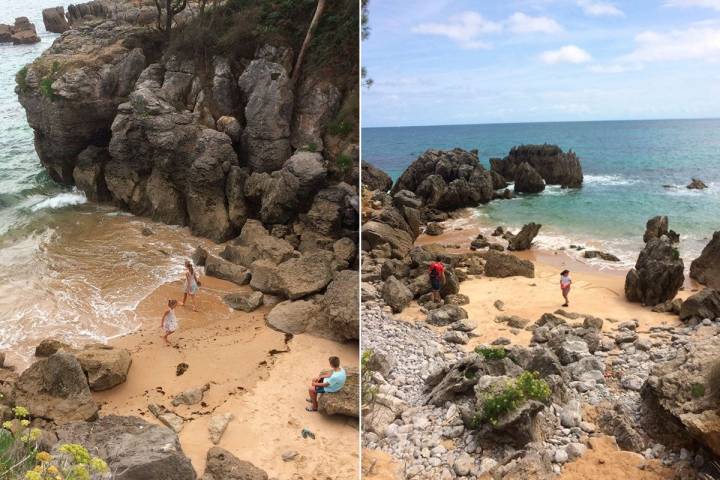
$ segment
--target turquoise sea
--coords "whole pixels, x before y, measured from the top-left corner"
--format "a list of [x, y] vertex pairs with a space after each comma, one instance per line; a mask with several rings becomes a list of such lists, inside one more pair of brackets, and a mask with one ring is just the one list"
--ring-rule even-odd
[[[579, 244], [604, 249], [619, 256], [623, 261], [619, 267], [625, 268], [634, 263], [641, 246], [646, 219], [656, 215], [669, 215], [670, 227], [681, 234], [680, 251], [687, 265], [697, 256], [714, 231], [720, 230], [720, 119], [693, 120], [609, 121], [372, 128], [362, 129], [362, 158], [396, 177], [426, 149], [478, 148], [483, 165], [489, 168], [488, 158], [505, 156], [512, 146], [530, 143], [550, 143], [576, 152], [581, 160], [585, 179], [582, 189], [567, 191], [554, 186], [537, 195], [524, 195], [511, 200], [495, 201], [477, 208], [475, 212], [484, 224], [518, 227], [530, 220], [544, 224], [537, 244], [554, 249]], [[692, 177], [701, 178], [710, 188], [701, 191], [685, 189]], [[613, 267], [603, 263], [601, 267]]]

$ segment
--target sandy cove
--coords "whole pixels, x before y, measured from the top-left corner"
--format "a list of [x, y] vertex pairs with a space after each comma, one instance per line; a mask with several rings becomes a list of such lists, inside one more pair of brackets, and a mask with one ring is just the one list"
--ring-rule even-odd
[[[497, 315], [516, 315], [534, 322], [543, 314], [562, 308], [563, 300], [559, 286], [559, 271], [570, 269], [573, 285], [570, 295], [570, 306], [563, 308], [569, 312], [583, 313], [617, 321], [604, 321], [603, 332], [615, 329], [618, 322], [634, 319], [639, 321], [638, 333], [645, 336], [653, 326], [679, 326], [683, 324], [676, 315], [654, 312], [640, 304], [628, 302], [624, 295], [625, 270], [612, 268], [602, 270], [597, 266], [577, 260], [562, 250], [556, 251], [534, 249], [523, 252], [508, 252], [533, 262], [535, 267], [535, 278], [518, 277], [498, 278], [471, 276], [460, 284], [460, 293], [468, 296], [471, 302], [463, 307], [478, 325], [465, 349], [471, 352], [478, 344], [487, 344], [500, 337], [506, 337], [512, 344], [529, 345], [532, 332], [523, 329], [512, 332], [506, 324], [493, 321]], [[586, 454], [566, 466], [558, 478], [562, 480], [614, 480], [622, 476], [640, 480], [663, 480], [673, 478], [674, 473], [658, 460], [649, 460], [637, 453], [619, 450], [613, 437], [599, 435], [592, 438]], [[420, 235], [414, 244], [425, 245], [435, 243], [448, 246], [447, 252], [467, 253], [470, 241], [487, 228], [462, 215], [461, 221], [451, 220], [444, 234], [437, 236]], [[364, 449], [363, 470], [369, 473], [366, 477], [379, 480], [402, 479], [397, 461], [383, 452]], [[394, 315], [395, 319], [407, 321], [424, 321], [425, 317], [415, 301], [401, 313]], [[699, 288], [693, 281], [686, 279], [685, 286], [677, 295], [684, 300]], [[502, 312], [493, 305], [499, 299], [504, 303]], [[445, 331], [438, 327], [431, 327], [439, 332]], [[490, 480], [490, 476], [484, 476], [482, 480]]]
[[[111, 390], [94, 394], [101, 407], [100, 414], [138, 415], [153, 423], [160, 423], [148, 410], [148, 403], [163, 404], [187, 420], [179, 436], [183, 449], [200, 476], [204, 470], [206, 453], [213, 445], [209, 438], [207, 426], [211, 415], [228, 412], [235, 416], [218, 445], [265, 470], [271, 478], [320, 480], [357, 478], [359, 437], [357, 423], [353, 418], [329, 417], [305, 411], [308, 381], [326, 366], [328, 356], [338, 355], [346, 366], [358, 366], [358, 344], [342, 344], [309, 335], [297, 335], [286, 343], [286, 335], [266, 327], [264, 317], [271, 307], [264, 306], [250, 314], [232, 310], [222, 302], [222, 294], [233, 292], [251, 292], [250, 288], [203, 276], [197, 312], [188, 307], [176, 307], [180, 328], [171, 338], [174, 347], [165, 346], [161, 338], [160, 320], [168, 298], [182, 299], [182, 282], [173, 282], [159, 287], [138, 306], [136, 312], [142, 323], [139, 331], [109, 342], [113, 346], [126, 348], [131, 352], [133, 361], [127, 382]], [[170, 401], [177, 393], [210, 383], [201, 405], [172, 407]], [[315, 433], [316, 440], [303, 439], [299, 433], [305, 427]], [[285, 463], [280, 456], [287, 451], [299, 452], [294, 460]], [[176, 366], [183, 361], [190, 366], [182, 376], [176, 376]]]

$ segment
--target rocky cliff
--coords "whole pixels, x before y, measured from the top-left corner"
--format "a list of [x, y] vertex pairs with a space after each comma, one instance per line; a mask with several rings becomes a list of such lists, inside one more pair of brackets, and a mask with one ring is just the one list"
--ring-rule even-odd
[[[523, 170], [519, 168], [525, 164], [534, 171], [549, 185], [559, 185], [569, 188], [577, 188], [581, 187], [583, 180], [582, 168], [578, 157], [573, 151], [564, 152], [557, 145], [524, 145], [513, 147], [507, 156], [503, 159], [495, 158], [490, 160], [492, 170], [508, 180], [517, 180], [516, 175]], [[533, 186], [538, 182], [531, 182]]]
[[[190, 226], [193, 233], [223, 242], [238, 235], [247, 218], [259, 218], [269, 226], [281, 224], [291, 227], [327, 201], [320, 193], [342, 181], [357, 179], [357, 130], [346, 126], [347, 108], [357, 96], [357, 72], [340, 72], [307, 66], [296, 84], [290, 80], [295, 56], [293, 39], [273, 36], [275, 43], [254, 34], [251, 50], [214, 47], [201, 56], [168, 43], [154, 28], [150, 2], [129, 2], [111, 6], [106, 1], [98, 0], [68, 8], [68, 18], [73, 28], [62, 35], [40, 58], [17, 73], [17, 93], [34, 133], [38, 156], [54, 180], [83, 190], [91, 200], [112, 202], [133, 213], [167, 223]], [[240, 6], [234, 4], [192, 20], [190, 7], [182, 16], [188, 27], [175, 30], [175, 43], [195, 42], [191, 35], [206, 35], [209, 28], [219, 29], [211, 34], [221, 37], [233, 24], [211, 27], [215, 17], [245, 14]], [[357, 231], [356, 225], [334, 223], [320, 228], [332, 237]], [[312, 165], [297, 159], [313, 157]], [[306, 174], [314, 178], [303, 184]], [[347, 186], [356, 193], [356, 185]]]

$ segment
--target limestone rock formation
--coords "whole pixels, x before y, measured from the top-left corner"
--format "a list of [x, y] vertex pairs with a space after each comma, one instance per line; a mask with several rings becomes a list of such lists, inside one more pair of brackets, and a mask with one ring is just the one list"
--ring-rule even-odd
[[676, 248], [675, 249], [666, 235], [661, 237], [650, 239], [640, 254], [634, 268], [627, 273], [625, 284], [625, 294], [627, 299], [632, 302], [639, 302], [648, 306], [653, 306], [674, 298], [684, 281], [684, 264]]
[[480, 163], [476, 152], [470, 152], [457, 148], [449, 151], [428, 150], [415, 160], [402, 174], [392, 188], [391, 193], [395, 194], [401, 190], [411, 191], [421, 198], [426, 206], [447, 211], [488, 202], [493, 198], [493, 181], [492, 176]]
[[706, 184], [701, 180], [696, 178], [692, 178], [690, 183], [688, 184], [686, 188], [689, 189], [693, 189], [700, 190], [708, 188]]
[[389, 191], [392, 187], [393, 183], [391, 177], [382, 170], [367, 162], [363, 161], [361, 173], [363, 186], [370, 190], [379, 190], [383, 192]]
[[14, 394], [16, 404], [27, 408], [31, 416], [52, 420], [59, 424], [80, 420], [92, 420], [97, 416], [98, 406], [92, 396], [87, 379], [79, 361], [71, 353], [59, 352], [37, 361], [21, 374], [16, 384]]
[[358, 272], [353, 270], [342, 270], [336, 274], [334, 278], [328, 286], [320, 303], [321, 315], [313, 327], [312, 332], [341, 341], [358, 340], [360, 327], [358, 306], [359, 298]]
[[395, 276], [391, 276], [386, 279], [383, 287], [382, 294], [384, 301], [392, 308], [393, 312], [398, 313], [402, 311], [410, 302], [413, 298], [412, 292], [399, 280]]
[[305, 300], [292, 301], [288, 300], [277, 304], [266, 316], [266, 321], [268, 325], [284, 333], [299, 334], [305, 332], [311, 323], [320, 313], [320, 307], [311, 301]]
[[33, 44], [41, 41], [37, 35], [36, 29], [34, 24], [29, 22], [28, 17], [20, 17], [16, 18], [13, 26], [9, 28], [11, 33], [10, 39], [14, 45]]
[[64, 8], [61, 6], [48, 8], [42, 10], [42, 15], [45, 28], [48, 32], [59, 33], [63, 33], [69, 29], [70, 27], [65, 16]]
[[346, 382], [341, 390], [335, 393], [327, 393], [319, 395], [318, 404], [319, 412], [328, 415], [340, 415], [359, 418], [360, 401], [359, 396], [360, 377], [358, 369], [353, 367], [345, 367], [346, 375]]
[[701, 321], [705, 319], [713, 320], [720, 317], [720, 291], [710, 288], [706, 288], [701, 291], [692, 295], [685, 300], [682, 304], [679, 312], [679, 316], [681, 320], [695, 319], [695, 321]]
[[283, 48], [264, 46], [257, 52], [256, 57], [245, 69], [237, 82], [246, 101], [245, 113], [246, 125], [243, 135], [248, 157], [248, 163], [255, 172], [272, 172], [281, 168], [290, 155], [291, 151], [290, 137], [294, 96], [290, 81], [288, 59], [292, 57], [292, 52]]
[[516, 235], [509, 241], [508, 250], [513, 251], [521, 251], [530, 249], [533, 240], [537, 235], [542, 225], [531, 222], [531, 223], [524, 225], [518, 234]]
[[250, 294], [231, 293], [223, 296], [223, 300], [227, 305], [236, 310], [240, 310], [248, 313], [253, 311], [261, 306], [263, 302], [263, 296], [262, 292], [254, 292]]
[[342, 98], [341, 93], [335, 85], [321, 76], [310, 75], [303, 78], [299, 86], [294, 110], [293, 125], [290, 141], [293, 148], [309, 148], [316, 152], [324, 150], [323, 135], [324, 129], [337, 112]]
[[171, 478], [175, 480], [195, 480], [197, 477], [190, 460], [183, 452], [176, 434], [168, 428], [149, 423], [140, 418], [110, 415], [93, 422], [74, 422], [59, 427], [56, 431], [59, 441], [58, 446], [67, 443], [76, 443], [86, 446], [93, 453], [106, 461], [115, 478], [119, 480], [163, 480]]
[[700, 256], [691, 262], [690, 269], [690, 277], [702, 284], [715, 289], [720, 289], [720, 230], [713, 234], [712, 238], [704, 248]]
[[504, 159], [490, 159], [491, 169], [506, 179], [518, 181], [516, 177], [518, 168], [525, 162], [540, 175], [547, 185], [559, 185], [569, 188], [577, 188], [581, 187], [583, 180], [582, 168], [579, 159], [573, 151], [565, 153], [557, 145], [524, 145], [513, 147]]
[[664, 235], [667, 235], [669, 230], [669, 222], [667, 216], [657, 216], [652, 218], [647, 221], [646, 228], [645, 232], [643, 236], [643, 240], [646, 244], [650, 240], [654, 238], [659, 238]]
[[545, 189], [545, 182], [538, 172], [526, 162], [522, 162], [514, 171], [515, 178], [514, 191], [516, 193], [539, 193]]

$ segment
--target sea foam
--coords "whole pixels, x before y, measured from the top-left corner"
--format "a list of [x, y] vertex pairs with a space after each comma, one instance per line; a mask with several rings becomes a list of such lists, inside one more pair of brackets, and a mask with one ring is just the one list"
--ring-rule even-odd
[[75, 191], [61, 193], [55, 196], [47, 198], [32, 206], [31, 209], [34, 212], [44, 209], [57, 209], [69, 206], [87, 203], [87, 199], [84, 193], [79, 191], [73, 190]]

